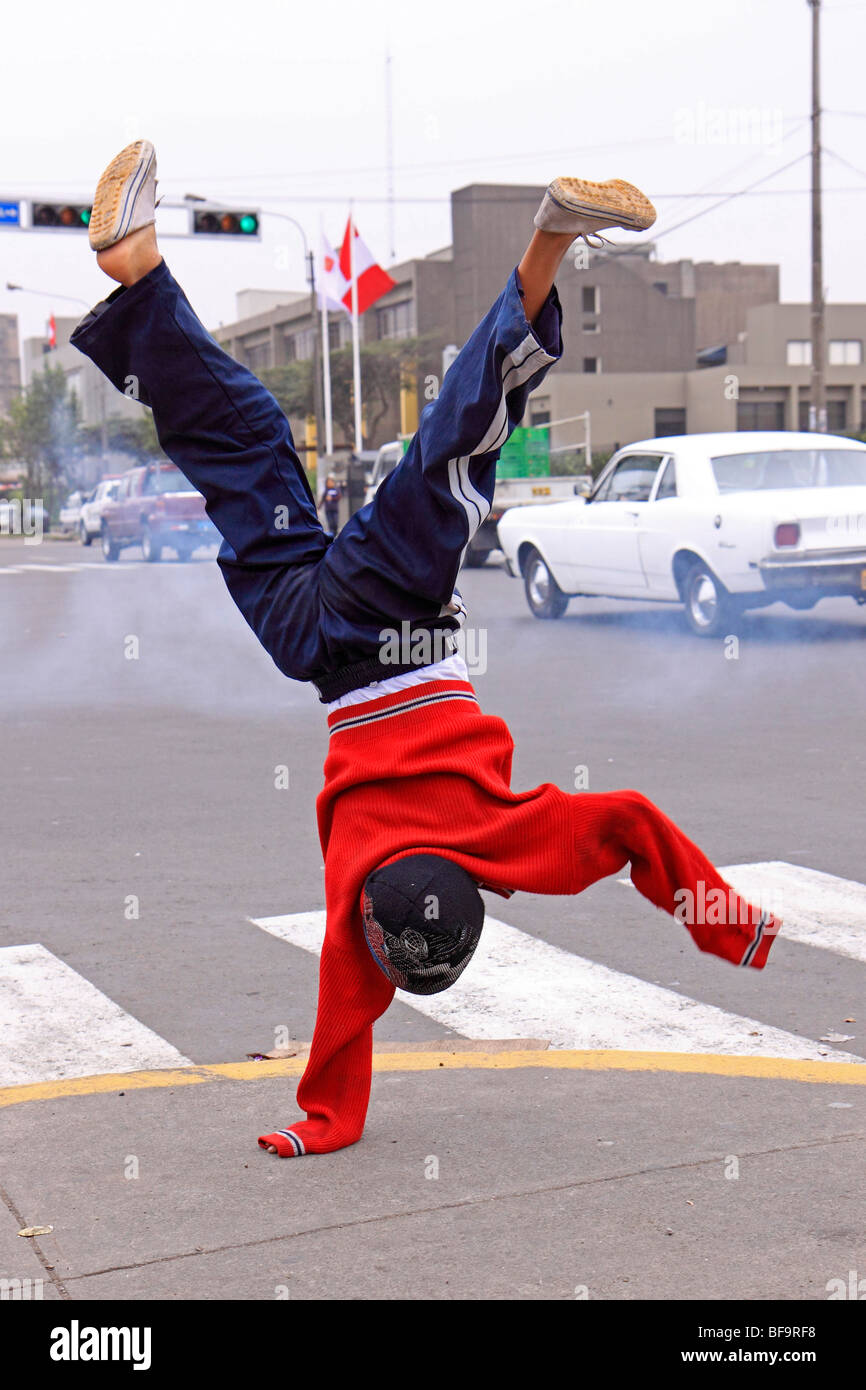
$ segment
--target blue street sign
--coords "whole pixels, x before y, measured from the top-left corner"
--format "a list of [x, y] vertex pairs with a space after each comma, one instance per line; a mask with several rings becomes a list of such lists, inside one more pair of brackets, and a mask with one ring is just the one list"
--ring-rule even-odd
[[18, 201], [0, 201], [0, 226], [20, 226], [20, 212], [21, 206]]

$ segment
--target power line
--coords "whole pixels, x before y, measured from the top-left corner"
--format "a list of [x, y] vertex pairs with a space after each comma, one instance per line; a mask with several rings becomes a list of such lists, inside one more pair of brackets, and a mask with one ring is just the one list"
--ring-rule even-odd
[[[806, 195], [810, 192], [810, 188], [794, 189], [768, 189], [754, 191], [749, 188], [724, 192], [717, 190], [699, 195], [689, 192], [665, 193], [652, 193], [652, 198], [659, 201], [720, 198], [723, 202], [742, 197], [769, 198]], [[346, 195], [280, 195], [267, 193], [259, 196], [245, 195], [245, 202], [264, 208], [269, 203], [290, 203], [344, 205], [349, 201]], [[450, 195], [435, 196], [399, 196], [394, 199], [398, 205], [449, 206], [451, 201]], [[463, 201], [491, 207], [513, 205], [529, 206], [528, 197], [468, 198]], [[374, 206], [386, 205], [390, 200], [384, 195], [372, 195], [368, 197], [353, 197], [353, 203]], [[858, 193], [866, 190], [850, 185], [824, 189], [825, 193]], [[243, 197], [227, 194], [220, 205], [230, 206], [244, 201]], [[696, 218], [714, 209], [710, 208], [697, 213]], [[805, 152], [799, 159], [807, 158]]]
[[718, 209], [734, 199], [751, 192], [762, 184], [800, 163], [809, 155], [805, 152], [792, 160], [758, 179], [745, 188], [723, 196], [715, 203], [711, 207], [703, 209], [676, 223], [653, 234], [651, 240], [656, 241], [690, 223]]
[[835, 152], [829, 149], [824, 145], [825, 152], [842, 164], [853, 171], [859, 176], [866, 179], [866, 172]]
[[[484, 154], [395, 165], [395, 173], [422, 175], [436, 170], [475, 165], [507, 164], [601, 152], [608, 150], [640, 148], [648, 146], [671, 144], [672, 134], [665, 134], [582, 145], [575, 145], [505, 154]], [[275, 180], [285, 182], [293, 179], [347, 177], [354, 175], [380, 175], [387, 172], [387, 164], [335, 168], [293, 169], [266, 173], [245, 171], [230, 174], [218, 173], [187, 175], [173, 175], [170, 182], [186, 186], [212, 184], [260, 179], [264, 181]], [[13, 179], [18, 187], [42, 187], [54, 181], [44, 177], [37, 180]], [[801, 124], [808, 120], [808, 115], [788, 118], [791, 123]], [[83, 187], [84, 183], [65, 183], [60, 179], [57, 184], [67, 187]], [[783, 139], [796, 132], [792, 129]]]

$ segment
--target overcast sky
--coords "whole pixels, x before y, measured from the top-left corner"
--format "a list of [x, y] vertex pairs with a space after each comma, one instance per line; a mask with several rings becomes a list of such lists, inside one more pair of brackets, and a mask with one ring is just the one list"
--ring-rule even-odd
[[[450, 241], [449, 190], [473, 181], [546, 182], [558, 173], [625, 178], [643, 187], [657, 205], [659, 257], [779, 262], [784, 299], [809, 298], [809, 158], [767, 179], [809, 150], [810, 10], [805, 0], [509, 0], [285, 4], [272, 0], [176, 0], [98, 8], [43, 0], [5, 8], [0, 197], [31, 194], [89, 199], [102, 166], [130, 139], [146, 134], [157, 146], [161, 194], [178, 198], [189, 192], [289, 213], [316, 243], [321, 219], [332, 242], [340, 238], [352, 196], [361, 233], [385, 264], [390, 258], [386, 163], [385, 52], [392, 54], [396, 260], [423, 254]], [[826, 284], [831, 300], [866, 301], [862, 222], [866, 209], [866, 95], [863, 90], [866, 2], [832, 1], [823, 8], [823, 65]], [[170, 240], [165, 255], [208, 328], [234, 319], [236, 289], [304, 287], [300, 235], [289, 225], [266, 217], [261, 245]], [[108, 289], [82, 236], [0, 231], [0, 280], [95, 301]], [[0, 290], [0, 310], [19, 313], [22, 337], [42, 333], [49, 312], [77, 314], [75, 304]], [[668, 228], [762, 178], [767, 184], [662, 236]]]

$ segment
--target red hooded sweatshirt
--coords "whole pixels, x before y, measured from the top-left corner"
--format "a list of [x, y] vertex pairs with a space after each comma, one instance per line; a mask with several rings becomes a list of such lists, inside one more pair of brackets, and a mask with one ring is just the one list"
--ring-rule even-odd
[[[388, 1007], [396, 990], [371, 957], [363, 934], [361, 896], [367, 874], [385, 862], [419, 852], [437, 853], [458, 863], [482, 886], [507, 897], [517, 890], [543, 894], [574, 894], [631, 863], [631, 881], [654, 905], [684, 920], [698, 947], [735, 964], [763, 968], [780, 922], [737, 897], [703, 853], [646, 798], [636, 791], [568, 794], [549, 782], [517, 794], [510, 789], [513, 742], [504, 720], [483, 713], [468, 680], [435, 680], [332, 712], [328, 719], [331, 740], [316, 812], [325, 866], [326, 928], [321, 957], [318, 1012], [308, 1065], [298, 1087], [297, 1101], [309, 1118], [259, 1140], [286, 1156], [330, 1152], [360, 1140], [370, 1094], [373, 1023]], [[713, 918], [714, 925], [687, 921], [685, 889], [704, 905], [714, 890], [723, 890], [725, 911], [694, 914]]]

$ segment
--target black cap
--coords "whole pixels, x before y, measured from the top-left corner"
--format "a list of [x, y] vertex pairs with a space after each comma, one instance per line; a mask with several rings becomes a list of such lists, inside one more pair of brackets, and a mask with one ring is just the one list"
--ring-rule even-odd
[[409, 855], [373, 871], [365, 882], [363, 896], [363, 925], [368, 946], [381, 971], [399, 988], [422, 996], [443, 991], [459, 977], [477, 947], [483, 924], [485, 908], [475, 880], [458, 864], [435, 854]]

